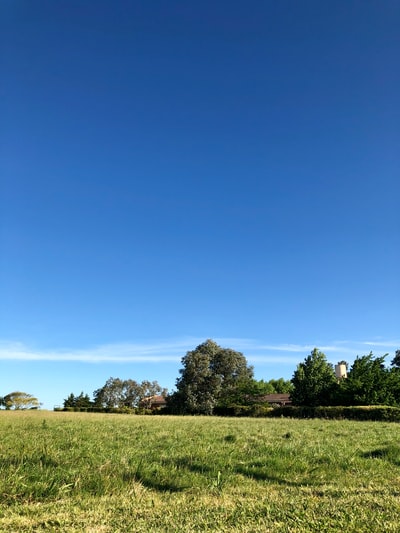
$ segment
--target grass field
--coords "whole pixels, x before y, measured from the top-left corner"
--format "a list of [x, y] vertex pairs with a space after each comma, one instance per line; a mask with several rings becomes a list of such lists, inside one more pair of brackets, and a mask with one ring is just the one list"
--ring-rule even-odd
[[400, 427], [397, 423], [274, 419], [239, 419], [196, 417], [167, 417], [41, 412], [0, 412], [0, 532], [52, 531], [67, 532], [185, 532], [193, 531], [280, 532], [398, 532], [400, 511]]

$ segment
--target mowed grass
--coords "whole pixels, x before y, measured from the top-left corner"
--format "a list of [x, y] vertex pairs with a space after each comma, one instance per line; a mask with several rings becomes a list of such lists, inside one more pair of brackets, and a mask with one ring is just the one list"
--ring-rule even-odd
[[400, 428], [397, 424], [371, 422], [273, 419], [237, 419], [202, 417], [166, 417], [40, 412], [2, 412], [0, 416], [0, 532], [48, 531], [67, 532], [174, 532], [204, 531], [239, 532], [398, 532], [400, 512]]

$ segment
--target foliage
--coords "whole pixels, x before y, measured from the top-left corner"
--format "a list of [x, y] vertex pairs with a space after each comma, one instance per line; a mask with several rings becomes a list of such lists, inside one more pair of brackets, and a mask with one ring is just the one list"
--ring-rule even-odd
[[246, 417], [255, 418], [268, 417], [274, 408], [264, 403], [254, 403], [247, 405], [238, 405], [220, 406], [216, 406], [214, 410], [214, 414], [218, 416], [229, 417]]
[[400, 406], [400, 369], [397, 367], [392, 367], [389, 372], [387, 379], [388, 383], [387, 386], [389, 387], [391, 394], [393, 398], [393, 405]]
[[6, 410], [14, 409], [15, 410], [31, 409], [35, 409], [40, 407], [40, 403], [38, 399], [32, 395], [24, 392], [19, 391], [15, 391], [8, 394], [2, 399], [2, 404], [5, 406]]
[[245, 397], [249, 384], [253, 378], [253, 369], [247, 365], [246, 359], [242, 353], [227, 348], [223, 348], [211, 340], [207, 340], [192, 351], [188, 351], [182, 359], [183, 368], [179, 371], [180, 375], [176, 383], [176, 390], [168, 399], [168, 406], [172, 412], [184, 414], [199, 414], [208, 415], [212, 414], [216, 406], [222, 406], [241, 401]]
[[4, 412], [0, 418], [1, 495], [0, 530], [21, 533], [60, 531], [75, 533], [86, 531], [109, 533], [131, 531], [137, 533], [214, 531], [221, 533], [246, 533], [258, 531], [305, 533], [365, 533], [398, 532], [400, 450], [397, 424], [366, 422], [326, 420], [264, 419], [200, 417], [131, 417], [81, 413]]
[[374, 357], [372, 353], [356, 358], [347, 375], [347, 378], [340, 381], [336, 397], [336, 404], [347, 405], [400, 405], [400, 373], [396, 365], [389, 369], [385, 365], [385, 359], [387, 355], [379, 357]]
[[270, 394], [280, 394], [291, 393], [293, 389], [293, 385], [291, 381], [283, 378], [277, 379], [271, 379], [268, 381], [260, 380], [258, 381], [254, 379], [248, 382], [247, 391], [249, 395], [256, 396], [264, 396]]
[[396, 350], [395, 355], [391, 362], [391, 365], [395, 368], [400, 369], [400, 350]]
[[72, 408], [80, 410], [89, 408], [93, 405], [88, 394], [81, 392], [77, 397], [72, 393], [65, 399], [63, 404], [65, 408]]
[[386, 356], [378, 357], [374, 357], [372, 353], [356, 358], [349, 371], [346, 379], [341, 380], [337, 393], [336, 403], [344, 405], [393, 405], [396, 403], [395, 396], [395, 383], [400, 381], [400, 377], [390, 372], [385, 366], [384, 361]]
[[273, 387], [273, 389], [272, 393], [283, 394], [287, 393], [291, 393], [293, 390], [293, 385], [291, 381], [292, 380], [286, 380], [282, 378], [278, 378], [280, 379], [272, 379], [267, 382], [269, 384]]
[[166, 396], [167, 390], [159, 385], [157, 381], [149, 381], [145, 380], [139, 383], [132, 379], [122, 380], [118, 378], [109, 377], [104, 386], [93, 392], [94, 400], [94, 406], [100, 408], [134, 408], [138, 407], [140, 400], [149, 396], [158, 395]]
[[292, 379], [293, 389], [291, 396], [292, 401], [294, 405], [304, 405], [308, 406], [329, 405], [335, 392], [336, 384], [336, 380], [333, 366], [327, 362], [326, 356], [315, 347], [310, 355], [306, 357], [304, 361], [298, 365]]
[[[367, 355], [357, 357], [347, 374], [346, 378], [337, 381], [334, 374], [332, 365], [327, 363], [325, 355], [316, 349], [305, 359], [304, 363], [299, 364], [292, 379], [294, 387], [291, 397], [294, 405], [312, 407], [330, 405], [354, 406], [361, 405], [377, 405], [400, 406], [400, 372], [396, 364], [396, 356], [392, 363], [392, 369], [385, 367], [385, 361], [386, 355], [379, 357], [374, 357], [372, 352]], [[348, 367], [346, 361], [342, 362]]]

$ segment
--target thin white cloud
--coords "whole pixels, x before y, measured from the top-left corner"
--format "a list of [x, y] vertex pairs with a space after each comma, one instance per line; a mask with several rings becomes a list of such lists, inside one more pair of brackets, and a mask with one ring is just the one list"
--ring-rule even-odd
[[[46, 361], [96, 363], [179, 363], [182, 357], [188, 350], [192, 350], [199, 344], [204, 342], [204, 338], [192, 337], [179, 338], [166, 341], [134, 343], [111, 343], [83, 349], [60, 349], [54, 350], [36, 349], [19, 342], [0, 341], [0, 360], [27, 361]], [[216, 342], [225, 347], [230, 347], [242, 351], [251, 364], [270, 364], [295, 365], [301, 361], [316, 347], [325, 353], [330, 361], [345, 359], [350, 362], [358, 355], [363, 355], [371, 350], [378, 355], [382, 355], [382, 347], [394, 353], [400, 346], [400, 341], [381, 340], [377, 341], [335, 341], [328, 344], [318, 343], [296, 344], [289, 344], [283, 343], [269, 344], [252, 339], [238, 338], [215, 338]]]
[[377, 346], [387, 348], [396, 349], [400, 349], [400, 340], [390, 341], [383, 341], [380, 340], [376, 341], [367, 341], [363, 342], [364, 345], [369, 346]]
[[85, 349], [80, 349], [40, 350], [30, 348], [20, 343], [0, 343], [0, 360], [53, 361], [63, 361], [97, 363], [118, 362], [124, 363], [135, 362], [176, 362], [180, 360], [181, 356], [181, 349], [185, 349], [185, 344], [181, 341], [169, 343], [124, 343], [108, 344]]

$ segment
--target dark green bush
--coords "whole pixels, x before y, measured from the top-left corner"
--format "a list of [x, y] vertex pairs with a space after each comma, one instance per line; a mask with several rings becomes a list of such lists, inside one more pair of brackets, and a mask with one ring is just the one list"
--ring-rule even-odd
[[273, 410], [271, 407], [265, 405], [257, 404], [251, 405], [239, 405], [223, 406], [219, 406], [214, 409], [214, 415], [220, 416], [237, 417], [264, 417], [268, 416], [268, 413]]
[[344, 406], [320, 406], [316, 407], [300, 406], [283, 406], [278, 407], [267, 413], [266, 416], [273, 417], [308, 418], [343, 419], [377, 421], [385, 421], [400, 422], [400, 408], [388, 406], [354, 406], [350, 407]]

